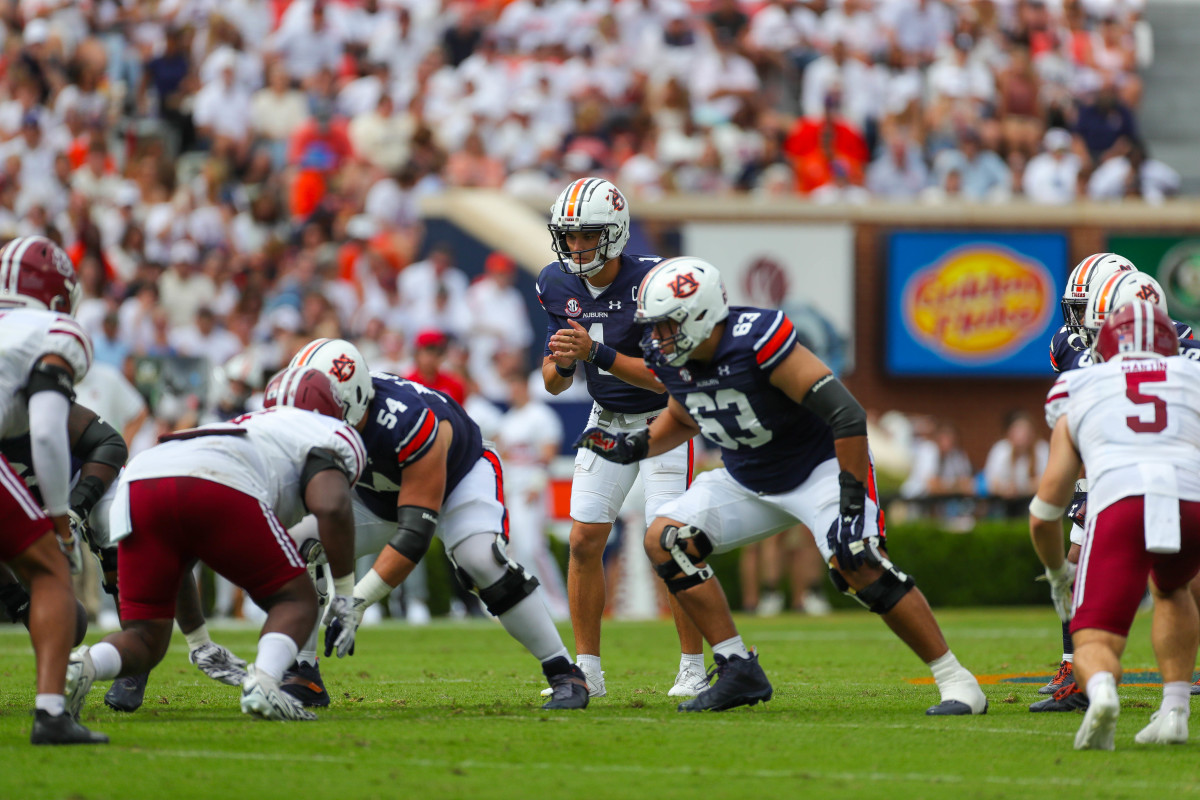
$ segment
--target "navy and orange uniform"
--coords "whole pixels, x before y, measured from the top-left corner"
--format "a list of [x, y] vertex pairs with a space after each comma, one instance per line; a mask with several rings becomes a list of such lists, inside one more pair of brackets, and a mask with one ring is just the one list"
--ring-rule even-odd
[[684, 406], [706, 439], [720, 448], [725, 467], [733, 478], [748, 489], [769, 495], [787, 492], [802, 484], [818, 465], [836, 456], [832, 431], [825, 420], [799, 404], [770, 382], [771, 373], [797, 347], [797, 334], [791, 322], [781, 310], [731, 306], [725, 328], [711, 359], [706, 364], [690, 360], [681, 367], [655, 366], [653, 370], [675, 400]]
[[[615, 349], [618, 353], [641, 360], [643, 356], [640, 344], [645, 326], [635, 321], [638, 288], [645, 275], [663, 260], [657, 256], [621, 254], [619, 271], [614, 281], [593, 297], [583, 276], [564, 273], [557, 261], [543, 268], [536, 285], [538, 299], [549, 318], [544, 355], [550, 355], [549, 338], [559, 330], [571, 328], [567, 320], [575, 321], [587, 330], [592, 339]], [[578, 362], [584, 369], [588, 391], [593, 400], [604, 409], [629, 414], [660, 410], [666, 406], [666, 396], [627, 383], [590, 363]]]
[[[1071, 332], [1063, 325], [1053, 336], [1050, 343], [1050, 364], [1057, 374], [1092, 365], [1091, 351], [1078, 334]], [[1179, 337], [1181, 354], [1193, 360], [1200, 360], [1200, 341], [1194, 340], [1192, 328], [1184, 322], [1173, 321]]]
[[375, 394], [368, 412], [367, 422], [361, 434], [367, 453], [367, 465], [355, 489], [360, 498], [372, 513], [385, 520], [397, 521], [397, 499], [404, 469], [424, 456], [435, 443], [440, 421], [449, 423], [453, 434], [447, 457], [447, 473], [444, 500], [476, 464], [483, 453], [482, 432], [460, 405], [444, 394], [388, 373], [372, 371], [371, 376]]

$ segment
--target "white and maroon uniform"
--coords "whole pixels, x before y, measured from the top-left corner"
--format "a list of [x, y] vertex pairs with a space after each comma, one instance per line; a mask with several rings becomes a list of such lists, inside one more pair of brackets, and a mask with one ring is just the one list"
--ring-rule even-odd
[[[92, 363], [92, 346], [84, 330], [68, 315], [42, 310], [18, 308], [0, 311], [0, 439], [20, 437], [29, 433], [28, 400], [23, 391], [35, 365], [46, 355], [59, 355], [72, 367], [76, 383], [86, 375]], [[0, 560], [8, 559], [22, 552], [54, 526], [23, 483], [4, 458], [0, 455]]]
[[1087, 525], [1076, 584], [1072, 630], [1099, 628], [1126, 636], [1150, 575], [1159, 589], [1169, 592], [1187, 583], [1200, 569], [1200, 364], [1179, 356], [1170, 358], [1124, 359], [1066, 373], [1055, 383], [1047, 398], [1047, 421], [1053, 425], [1065, 414], [1071, 438], [1085, 463], [1089, 481]]
[[111, 538], [119, 543], [122, 619], [172, 619], [180, 574], [197, 558], [248, 592], [257, 602], [305, 572], [305, 564], [285, 530], [304, 516], [302, 476], [311, 452], [323, 449], [354, 484], [367, 463], [360, 435], [346, 423], [317, 413], [286, 407], [276, 407], [196, 429], [196, 437], [165, 442], [134, 457], [122, 474], [110, 514]]

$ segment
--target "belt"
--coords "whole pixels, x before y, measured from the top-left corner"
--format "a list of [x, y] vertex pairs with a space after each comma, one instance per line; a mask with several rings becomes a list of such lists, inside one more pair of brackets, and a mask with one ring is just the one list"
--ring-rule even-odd
[[607, 409], [601, 409], [597, 417], [597, 426], [604, 428], [610, 427], [614, 425], [631, 428], [643, 423], [648, 424], [662, 412], [656, 411], [633, 413], [625, 413], [617, 412]]

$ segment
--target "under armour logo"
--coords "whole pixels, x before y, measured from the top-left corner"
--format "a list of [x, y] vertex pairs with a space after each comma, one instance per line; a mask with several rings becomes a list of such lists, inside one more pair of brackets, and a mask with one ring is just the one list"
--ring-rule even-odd
[[731, 372], [731, 367], [728, 365], [718, 365], [718, 376], [729, 376]]
[[345, 382], [351, 379], [355, 371], [356, 366], [353, 359], [343, 354], [333, 359], [329, 373], [331, 375], [340, 382]]
[[622, 302], [618, 300], [609, 300], [609, 310], [620, 310], [622, 306]]

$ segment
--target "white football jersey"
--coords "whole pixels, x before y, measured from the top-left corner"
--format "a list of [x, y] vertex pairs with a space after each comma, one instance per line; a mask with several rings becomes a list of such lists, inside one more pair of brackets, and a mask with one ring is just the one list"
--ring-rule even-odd
[[1088, 518], [1115, 502], [1129, 496], [1162, 495], [1200, 502], [1200, 364], [1178, 355], [1170, 358], [1132, 359], [1103, 363], [1063, 374], [1051, 389], [1046, 402], [1047, 421], [1053, 426], [1065, 414], [1070, 434], [1087, 469], [1089, 489]]
[[73, 369], [75, 382], [82, 380], [90, 368], [92, 360], [92, 345], [83, 328], [69, 315], [44, 310], [21, 308], [0, 310], [0, 438], [10, 438], [28, 432], [28, 414], [27, 401], [22, 392], [34, 366], [42, 357], [51, 354], [61, 356]]
[[[162, 477], [196, 477], [220, 483], [255, 497], [270, 507], [285, 528], [296, 524], [306, 513], [301, 492], [301, 476], [311, 450], [322, 449], [329, 451], [353, 485], [361, 475], [366, 463], [366, 451], [358, 432], [344, 422], [318, 413], [284, 406], [276, 407], [243, 415], [225, 423], [214, 423], [195, 430], [214, 432], [188, 439], [168, 441], [140, 453], [127, 466], [121, 477], [122, 488], [132, 481]], [[220, 435], [220, 431], [233, 431], [246, 430], [244, 435]]]

